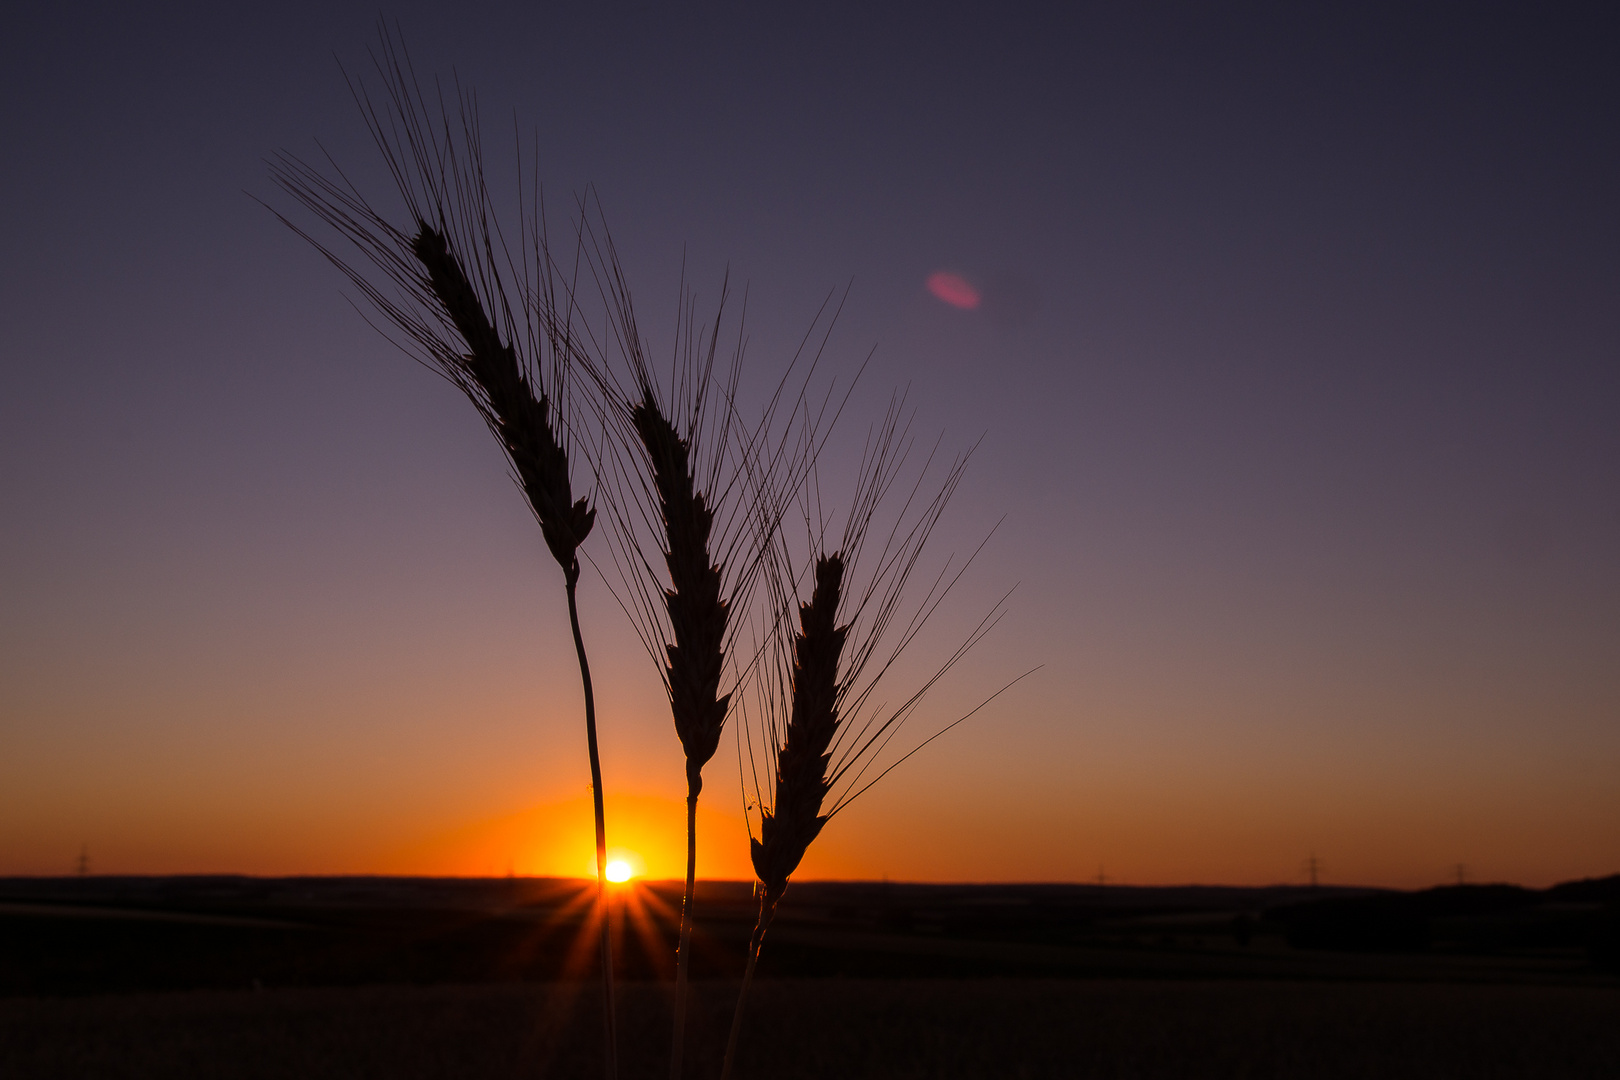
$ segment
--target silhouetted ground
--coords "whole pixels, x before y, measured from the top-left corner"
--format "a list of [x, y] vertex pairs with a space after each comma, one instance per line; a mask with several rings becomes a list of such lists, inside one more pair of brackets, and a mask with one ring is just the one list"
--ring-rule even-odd
[[[1099, 977], [1425, 980], [1615, 985], [1618, 877], [1534, 891], [1508, 886], [1461, 886], [1414, 893], [1342, 889], [1135, 888], [1062, 885], [947, 886], [816, 882], [791, 886], [761, 961], [760, 978]], [[546, 981], [595, 977], [595, 953], [588, 927], [593, 889], [585, 882], [552, 879], [244, 878], [93, 878], [0, 880], [0, 996], [82, 994], [215, 988]], [[653, 882], [623, 890], [615, 903], [616, 968], [627, 981], [670, 979], [679, 885]], [[702, 883], [692, 972], [697, 979], [737, 978], [755, 909], [746, 883]]]
[[[738, 1078], [930, 1078], [1040, 1078], [1314, 1080], [1502, 1080], [1531, 1077], [1576, 1079], [1620, 1077], [1620, 993], [1610, 989], [1553, 986], [1113, 980], [822, 980], [769, 981], [757, 987], [740, 1051]], [[600, 1077], [598, 997], [590, 983], [538, 985], [349, 988], [209, 992], [75, 999], [0, 1001], [0, 1074], [13, 1080], [203, 1078], [258, 1080]], [[625, 987], [620, 998], [625, 1080], [665, 1076], [669, 1013], [667, 989], [645, 982]], [[716, 981], [697, 985], [687, 1075], [715, 1077], [736, 986]]]
[[[793, 886], [767, 942], [744, 1043], [744, 1077], [1620, 1077], [1620, 976], [1614, 973], [1619, 877], [1536, 890], [1471, 885], [1412, 893], [1370, 890], [888, 885], [814, 882]], [[590, 884], [558, 880], [122, 878], [0, 879], [0, 1078], [64, 1077], [586, 1077], [599, 1075], [600, 1019]], [[620, 892], [614, 906], [627, 1077], [661, 1075], [667, 1039], [677, 884], [648, 883]], [[745, 883], [700, 886], [690, 1075], [715, 1076], [754, 906]]]

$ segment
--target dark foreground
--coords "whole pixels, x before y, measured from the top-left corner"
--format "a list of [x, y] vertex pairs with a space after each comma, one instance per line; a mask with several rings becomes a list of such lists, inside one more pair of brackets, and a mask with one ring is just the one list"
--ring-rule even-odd
[[[1068, 885], [921, 885], [817, 882], [794, 884], [783, 901], [760, 964], [760, 979], [1111, 978], [1294, 981], [1327, 980], [1527, 983], [1620, 987], [1620, 876], [1536, 891], [1507, 886], [1464, 886], [1409, 893], [1356, 889], [1133, 888]], [[594, 981], [598, 976], [592, 883], [542, 879], [293, 878], [93, 878], [0, 880], [0, 997], [88, 996], [167, 991]], [[616, 974], [627, 982], [668, 982], [672, 977], [680, 883], [641, 883], [615, 891], [613, 918]], [[702, 882], [699, 887], [692, 973], [698, 981], [738, 979], [756, 908], [747, 882]]]
[[[855, 882], [795, 884], [768, 938], [745, 1030], [738, 1078], [979, 1077], [1180, 1078], [1620, 1078], [1620, 876], [1535, 890], [1471, 885], [1409, 893], [1360, 889], [1133, 888], [1067, 885], [893, 885]], [[601, 1076], [601, 1020], [591, 885], [574, 881], [353, 878], [85, 878], [0, 880], [0, 1080], [161, 1077], [414, 1080]], [[666, 1076], [677, 884], [644, 883], [618, 891], [612, 908], [625, 1080]], [[747, 883], [705, 882], [700, 885], [687, 1076], [716, 1077], [754, 909]]]
[[[742, 1048], [738, 1077], [803, 1078], [1219, 1078], [1329, 1080], [1337, 1078], [1611, 1078], [1620, 1075], [1620, 990], [1591, 986], [988, 979], [906, 981], [817, 979], [777, 981], [758, 986]], [[200, 1077], [236, 1080], [359, 1078], [410, 1080], [600, 1076], [599, 1017], [594, 986], [574, 983], [222, 991], [0, 1001], [0, 1076], [20, 1080]], [[623, 1070], [626, 1079], [663, 1076], [669, 1010], [667, 989], [642, 982], [622, 990]], [[689, 1076], [714, 1077], [736, 986], [718, 981], [698, 985], [689, 1048]]]

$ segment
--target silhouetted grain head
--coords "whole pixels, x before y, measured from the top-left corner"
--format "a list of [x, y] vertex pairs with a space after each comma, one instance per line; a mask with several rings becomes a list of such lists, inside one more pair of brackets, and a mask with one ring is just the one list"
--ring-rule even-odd
[[469, 350], [458, 361], [464, 373], [481, 393], [473, 395], [504, 448], [553, 556], [567, 573], [577, 573], [576, 550], [590, 532], [595, 516], [586, 499], [572, 500], [567, 453], [559, 443], [550, 420], [551, 404], [543, 391], [536, 391], [519, 363], [513, 346], [502, 343], [463, 267], [442, 234], [421, 221], [411, 248], [427, 273], [427, 283]]
[[[451, 106], [442, 87], [435, 84], [437, 107], [431, 109], [400, 42], [384, 23], [373, 61], [383, 89], [375, 97], [358, 78], [349, 80], [352, 93], [392, 179], [403, 210], [379, 211], [330, 158], [322, 169], [283, 153], [269, 163], [274, 181], [362, 257], [348, 259], [277, 211], [272, 211], [340, 270], [384, 323], [383, 332], [410, 355], [439, 373], [467, 396], [501, 446], [552, 555], [564, 572], [569, 620], [580, 670], [596, 832], [605, 1075], [613, 1080], [617, 1066], [612, 951], [607, 906], [605, 811], [592, 682], [578, 616], [579, 548], [592, 530], [596, 515], [587, 498], [573, 499], [569, 478], [570, 416], [569, 369], [576, 352], [572, 294], [549, 250], [536, 169], [532, 199], [518, 198], [519, 241], [514, 250], [503, 236], [486, 179], [475, 97], [456, 85]], [[526, 178], [520, 149], [517, 173]]]
[[683, 273], [668, 364], [655, 364], [641, 332], [631, 291], [596, 194], [589, 191], [579, 205], [580, 248], [597, 296], [571, 298], [590, 310], [574, 337], [574, 367], [598, 386], [593, 400], [607, 436], [602, 445], [585, 447], [596, 472], [613, 565], [602, 573], [664, 679], [692, 779], [713, 756], [738, 693], [758, 661], [758, 651], [737, 640], [740, 612], [749, 612], [766, 557], [759, 537], [770, 534], [806, 477], [823, 438], [849, 397], [837, 398], [831, 385], [812, 399], [808, 389], [838, 312], [831, 293], [755, 411], [739, 405], [746, 326], [739, 316], [729, 357], [721, 345], [732, 295], [723, 281], [712, 321], [702, 319]]
[[[721, 1080], [731, 1077], [748, 993], [763, 943], [791, 877], [829, 820], [896, 765], [967, 716], [943, 727], [863, 784], [863, 778], [928, 691], [995, 624], [1000, 603], [899, 709], [867, 707], [874, 690], [960, 577], [965, 566], [951, 575], [949, 562], [915, 606], [903, 629], [885, 644], [925, 544], [961, 478], [966, 456], [954, 462], [935, 496], [918, 498], [928, 474], [926, 462], [876, 554], [866, 548], [866, 537], [911, 445], [900, 419], [900, 400], [892, 400], [886, 417], [869, 440], [854, 482], [841, 539], [829, 554], [820, 482], [786, 496], [799, 502], [805, 527], [802, 547], [765, 517], [758, 526], [769, 605], [761, 624], [766, 659], [754, 684], [757, 712], [750, 723], [746, 757], [754, 768], [752, 809], [760, 811], [759, 835], [750, 840], [759, 909], [723, 1060]], [[800, 600], [806, 577], [812, 581], [809, 600]], [[762, 757], [770, 773], [763, 784], [758, 770]], [[774, 509], [782, 500], [767, 494], [763, 504]]]
[[[790, 878], [827, 821], [912, 752], [884, 754], [929, 691], [993, 626], [1002, 613], [999, 602], [898, 707], [877, 704], [874, 693], [967, 568], [949, 560], [923, 588], [909, 588], [926, 544], [962, 477], [967, 455], [952, 463], [929, 495], [930, 454], [909, 490], [893, 487], [913, 445], [897, 398], [868, 441], [835, 547], [827, 542], [821, 483], [808, 484], [798, 499], [805, 528], [801, 541], [782, 529], [769, 543], [764, 577], [773, 613], [763, 624], [766, 656], [752, 701], [747, 759], [754, 763], [753, 802], [760, 814], [758, 836], [751, 839], [751, 854], [761, 890], [762, 915], [765, 925]], [[889, 526], [868, 542], [870, 527], [882, 517]], [[885, 514], [885, 497], [897, 504]]]
[[[703, 785], [702, 769], [714, 756], [730, 714], [760, 655], [735, 646], [739, 612], [747, 612], [765, 557], [757, 538], [770, 535], [785, 505], [806, 475], [823, 433], [836, 415], [831, 389], [823, 402], [809, 402], [804, 388], [793, 394], [789, 381], [797, 367], [807, 382], [816, 365], [799, 366], [812, 334], [807, 334], [756, 415], [742, 420], [738, 393], [744, 340], [742, 319], [729, 363], [716, 360], [727, 295], [724, 284], [712, 324], [699, 324], [696, 303], [683, 278], [676, 313], [673, 357], [662, 379], [653, 373], [619, 258], [593, 195], [581, 200], [580, 234], [605, 318], [581, 318], [579, 369], [596, 382], [606, 441], [590, 448], [603, 493], [614, 572], [603, 574], [662, 676], [685, 757], [688, 792], [686, 884], [682, 901], [671, 1056], [671, 1080], [680, 1080], [697, 856], [696, 808]], [[808, 416], [803, 431], [778, 421], [782, 414]], [[821, 327], [830, 296], [810, 328]]]
[[663, 528], [662, 548], [670, 585], [662, 591], [669, 629], [665, 669], [674, 723], [686, 757], [690, 792], [701, 790], [701, 770], [717, 750], [731, 697], [720, 693], [729, 609], [722, 595], [722, 568], [711, 560], [710, 545], [714, 517], [703, 494], [695, 489], [688, 441], [679, 436], [648, 388], [631, 411], [631, 421], [649, 460]]
[[357, 78], [350, 87], [396, 187], [409, 229], [374, 207], [334, 163], [324, 170], [283, 153], [270, 162], [272, 179], [363, 256], [350, 261], [278, 212], [279, 217], [336, 265], [397, 334], [392, 340], [464, 391], [501, 445], [553, 556], [568, 575], [578, 575], [576, 551], [592, 529], [595, 514], [587, 499], [573, 499], [569, 477], [568, 370], [573, 352], [571, 312], [558, 298], [557, 271], [548, 249], [537, 180], [533, 201], [518, 200], [520, 245], [509, 247], [489, 198], [475, 99], [458, 87], [451, 106], [440, 87], [433, 107], [416, 81], [402, 47], [385, 28], [381, 52], [372, 56], [382, 89], [375, 95]]
[[762, 812], [759, 838], [750, 838], [752, 863], [765, 891], [763, 901], [773, 908], [808, 848], [828, 819], [820, 813], [829, 789], [830, 748], [838, 728], [839, 663], [849, 628], [836, 625], [845, 567], [840, 553], [817, 559], [812, 599], [799, 607], [799, 627], [794, 636], [789, 718], [776, 759], [773, 806]]

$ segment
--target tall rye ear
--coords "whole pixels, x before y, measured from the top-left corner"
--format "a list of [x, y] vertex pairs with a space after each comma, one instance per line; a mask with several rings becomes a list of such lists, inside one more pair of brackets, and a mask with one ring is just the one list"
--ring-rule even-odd
[[751, 546], [759, 496], [797, 448], [776, 446], [773, 424], [781, 387], [752, 428], [738, 418], [737, 389], [744, 336], [739, 322], [736, 352], [716, 371], [720, 327], [725, 315], [725, 285], [712, 325], [694, 325], [696, 305], [683, 282], [675, 336], [675, 355], [662, 382], [655, 374], [636, 323], [625, 277], [597, 204], [594, 211], [582, 206], [580, 229], [582, 257], [605, 309], [606, 331], [578, 338], [578, 347], [590, 354], [579, 366], [602, 393], [598, 402], [608, 435], [599, 451], [599, 478], [617, 582], [609, 582], [663, 681], [684, 760], [687, 783], [686, 875], [681, 910], [670, 1062], [671, 1080], [681, 1080], [697, 857], [697, 806], [704, 785], [703, 768], [716, 754], [739, 687], [746, 684], [757, 658], [733, 642], [760, 575], [761, 555]]
[[686, 756], [690, 794], [701, 789], [701, 769], [715, 754], [729, 709], [730, 695], [719, 692], [726, 660], [725, 647], [729, 621], [729, 603], [722, 595], [724, 573], [712, 550], [713, 512], [693, 473], [690, 441], [679, 436], [650, 388], [644, 388], [640, 402], [631, 408], [630, 418], [651, 469], [662, 551], [669, 582], [649, 582], [662, 593], [665, 671], [674, 725]]
[[[641, 400], [625, 411], [626, 442], [632, 435], [644, 452], [652, 483], [640, 485], [644, 500], [643, 516], [661, 530], [658, 539], [669, 581], [661, 581], [639, 546], [638, 534], [624, 508], [609, 505], [627, 564], [642, 568], [643, 578], [625, 590], [638, 601], [644, 622], [643, 641], [661, 664], [673, 721], [684, 754], [687, 785], [687, 857], [676, 964], [676, 988], [670, 1060], [671, 1080], [682, 1078], [686, 1002], [691, 950], [697, 853], [696, 808], [703, 786], [702, 769], [716, 752], [732, 698], [720, 690], [725, 671], [730, 602], [723, 594], [726, 576], [714, 550], [714, 511], [694, 476], [691, 443], [704, 429], [695, 421], [685, 439], [679, 435], [658, 401], [646, 371], [637, 369]], [[661, 645], [661, 657], [653, 650], [654, 643]], [[650, 597], [660, 596], [662, 610]]]

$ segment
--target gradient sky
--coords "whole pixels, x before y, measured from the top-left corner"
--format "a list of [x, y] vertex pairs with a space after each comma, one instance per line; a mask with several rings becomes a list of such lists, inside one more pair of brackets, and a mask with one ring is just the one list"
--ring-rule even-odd
[[[535, 129], [553, 199], [597, 185], [656, 349], [673, 317], [682, 260], [702, 302], [727, 271], [747, 283], [754, 377], [777, 371], [831, 289], [851, 288], [827, 361], [846, 374], [875, 346], [868, 389], [909, 385], [919, 431], [980, 449], [936, 543], [962, 553], [1006, 516], [940, 629], [958, 630], [1015, 583], [1010, 616], [917, 717], [919, 739], [1029, 665], [1043, 670], [891, 776], [827, 827], [804, 875], [935, 880], [1297, 881], [1314, 851], [1328, 880], [1416, 887], [1466, 875], [1535, 885], [1620, 871], [1620, 64], [1613, 5], [1526, 5], [1518, 16], [1453, 5], [1073, 6], [1062, 17], [963, 4], [642, 10], [603, 4], [391, 4], [419, 67], [476, 85], [490, 130]], [[338, 275], [249, 196], [282, 205], [261, 159], [322, 146], [380, 197], [388, 192], [337, 65], [361, 68], [376, 37], [375, 6], [37, 5], [9, 17], [0, 58], [5, 97], [0, 319], [0, 874], [67, 873], [85, 844], [97, 872], [585, 873], [589, 867], [586, 761], [559, 575], [485, 431], [460, 395], [384, 343], [346, 303]], [[655, 672], [598, 580], [584, 580], [583, 616], [598, 678], [611, 837], [659, 877], [678, 874], [682, 763]], [[748, 876], [734, 757], [724, 748], [707, 775], [702, 873]]]

